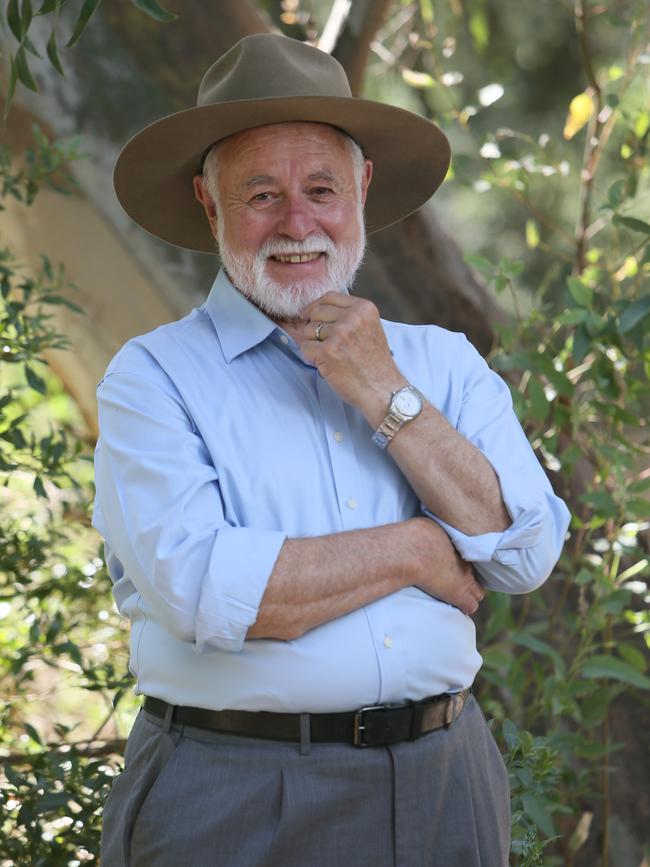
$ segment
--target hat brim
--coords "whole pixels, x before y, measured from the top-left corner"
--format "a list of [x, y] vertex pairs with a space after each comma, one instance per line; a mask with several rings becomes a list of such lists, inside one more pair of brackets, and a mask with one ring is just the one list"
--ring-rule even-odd
[[414, 113], [378, 102], [355, 98], [323, 97], [290, 97], [217, 103], [185, 110], [156, 121], [138, 133], [126, 144], [117, 160], [114, 176], [116, 194], [127, 214], [146, 231], [173, 245], [200, 252], [215, 253], [215, 242], [201, 206], [194, 198], [192, 179], [199, 169], [201, 154], [215, 142], [238, 132], [275, 123], [297, 121], [325, 123], [346, 131], [360, 144], [366, 157], [372, 161], [374, 168], [365, 208], [367, 232], [371, 233], [391, 225], [416, 210], [430, 198], [445, 178], [450, 160], [450, 146], [443, 132], [433, 123]]

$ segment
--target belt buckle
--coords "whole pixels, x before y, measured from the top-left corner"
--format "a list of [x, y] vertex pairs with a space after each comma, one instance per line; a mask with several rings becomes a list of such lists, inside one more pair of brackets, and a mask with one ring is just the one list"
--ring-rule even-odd
[[363, 724], [363, 714], [370, 711], [377, 710], [383, 710], [386, 705], [376, 705], [372, 706], [365, 706], [354, 713], [353, 734], [353, 745], [360, 748], [365, 748], [373, 745], [368, 744], [363, 741], [363, 732], [366, 728]]

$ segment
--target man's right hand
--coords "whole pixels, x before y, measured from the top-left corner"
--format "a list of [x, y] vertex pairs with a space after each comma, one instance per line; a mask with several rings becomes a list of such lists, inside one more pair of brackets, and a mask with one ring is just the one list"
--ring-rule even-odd
[[413, 583], [421, 590], [456, 607], [464, 613], [470, 615], [476, 612], [480, 603], [485, 597], [485, 590], [477, 580], [470, 564], [461, 558], [442, 528], [434, 520], [424, 517], [416, 517], [407, 522], [412, 528], [415, 548], [414, 553], [418, 568], [418, 576]]

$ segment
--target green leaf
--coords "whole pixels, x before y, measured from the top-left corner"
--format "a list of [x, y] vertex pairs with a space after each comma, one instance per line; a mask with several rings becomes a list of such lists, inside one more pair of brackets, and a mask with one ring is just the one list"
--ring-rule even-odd
[[515, 724], [510, 719], [504, 719], [502, 726], [503, 735], [509, 750], [514, 750], [519, 744], [519, 732]]
[[637, 480], [633, 482], [629, 485], [627, 487], [628, 492], [633, 493], [643, 493], [646, 491], [650, 490], [650, 475], [648, 475], [643, 478]]
[[102, 0], [84, 0], [82, 7], [73, 32], [67, 43], [67, 47], [70, 47], [76, 43], [82, 34], [100, 3]]
[[51, 64], [60, 75], [63, 76], [64, 72], [59, 58], [56, 37], [56, 30], [53, 28], [47, 43], [46, 50], [48, 58]]
[[650, 224], [642, 220], [637, 218], [615, 215], [612, 222], [618, 225], [622, 225], [634, 231], [650, 234]]
[[13, 35], [19, 42], [22, 41], [21, 19], [18, 0], [9, 0], [6, 12], [7, 23]]
[[577, 277], [569, 277], [567, 283], [571, 296], [578, 305], [582, 307], [590, 307], [593, 301], [593, 290]]
[[613, 209], [615, 209], [620, 206], [624, 198], [626, 183], [627, 183], [625, 179], [620, 179], [611, 184], [608, 190], [607, 197], [609, 206]]
[[594, 679], [609, 678], [643, 689], [650, 689], [650, 678], [642, 674], [634, 667], [627, 662], [616, 657], [605, 655], [595, 655], [586, 661], [579, 672], [584, 678]]
[[573, 335], [573, 343], [572, 354], [574, 359], [578, 364], [582, 362], [591, 349], [591, 338], [584, 324], [581, 324], [577, 326]]
[[557, 674], [562, 678], [566, 671], [566, 666], [559, 653], [550, 645], [546, 642], [527, 632], [518, 632], [511, 636], [513, 642], [517, 645], [525, 647], [536, 653], [549, 657], [554, 663]]
[[567, 325], [575, 325], [584, 322], [588, 314], [587, 310], [583, 308], [573, 308], [568, 310], [559, 316], [558, 316], [556, 320], [558, 324]]
[[531, 818], [544, 834], [549, 837], [555, 836], [555, 829], [552, 817], [548, 811], [548, 802], [544, 799], [537, 796], [529, 792], [524, 792], [521, 796], [522, 803], [527, 816]]
[[44, 1], [38, 10], [35, 14], [37, 16], [48, 14], [64, 5], [67, 0], [44, 0]]
[[73, 798], [71, 793], [63, 791], [54, 791], [47, 793], [36, 802], [35, 807], [37, 814], [42, 814], [66, 806]]
[[22, 44], [16, 53], [15, 58], [16, 70], [19, 81], [30, 90], [37, 92], [38, 88], [32, 76], [27, 63], [25, 48]]
[[21, 15], [21, 32], [24, 37], [27, 33], [32, 20], [33, 14], [31, 0], [22, 0]]
[[174, 21], [179, 17], [175, 14], [171, 13], [164, 9], [154, 0], [132, 0], [134, 6], [147, 14], [155, 20], [161, 23], [169, 23]]
[[5, 121], [9, 113], [15, 92], [17, 80], [17, 69], [14, 58], [10, 56], [10, 73], [7, 94], [5, 99], [4, 112], [3, 114]]
[[637, 670], [641, 672], [645, 671], [647, 667], [647, 663], [646, 656], [635, 646], [626, 642], [617, 642], [617, 650], [624, 659]]
[[26, 50], [34, 56], [42, 60], [42, 56], [36, 48], [29, 37], [26, 34], [22, 41], [22, 42]]
[[34, 480], [33, 487], [35, 492], [39, 498], [48, 499], [48, 496], [43, 483], [42, 479], [37, 475]]
[[539, 230], [536, 222], [531, 219], [527, 219], [525, 226], [525, 233], [526, 243], [529, 249], [535, 249], [539, 246], [540, 238]]
[[487, 15], [484, 10], [476, 10], [470, 15], [469, 24], [469, 28], [475, 47], [478, 52], [483, 52], [489, 43], [489, 27]]
[[488, 259], [482, 256], [470, 254], [464, 256], [465, 262], [473, 267], [481, 273], [487, 276], [493, 274], [495, 267]]
[[431, 0], [420, 0], [420, 11], [423, 21], [427, 24], [432, 24], [434, 17], [434, 13], [433, 6]]
[[44, 395], [47, 393], [47, 389], [45, 381], [33, 371], [34, 370], [27, 365], [25, 367], [25, 373], [27, 381], [31, 388], [39, 393]]
[[25, 730], [31, 739], [40, 745], [42, 745], [42, 741], [40, 736], [36, 729], [30, 724], [26, 722], [23, 726]]
[[530, 410], [532, 418], [536, 421], [543, 422], [548, 414], [549, 406], [541, 381], [536, 376], [531, 376], [528, 385], [527, 391], [530, 402]]
[[650, 294], [643, 297], [637, 298], [633, 303], [624, 309], [620, 319], [619, 328], [619, 332], [623, 334], [628, 332], [650, 312]]

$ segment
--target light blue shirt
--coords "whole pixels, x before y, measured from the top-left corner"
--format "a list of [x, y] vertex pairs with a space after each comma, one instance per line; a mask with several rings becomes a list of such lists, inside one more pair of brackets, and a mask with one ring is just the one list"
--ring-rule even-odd
[[[131, 620], [131, 668], [137, 680], [136, 691], [182, 705], [294, 712], [338, 711], [458, 690], [470, 686], [481, 663], [472, 620], [451, 606], [411, 586], [318, 627], [295, 640], [246, 640], [280, 549], [286, 537], [308, 537], [398, 522], [422, 513], [422, 505], [389, 454], [371, 443], [372, 431], [359, 411], [341, 400], [313, 366], [304, 361], [295, 342], [235, 289], [222, 271], [205, 303], [181, 320], [129, 341], [112, 361], [98, 389], [100, 436], [96, 453], [96, 501], [94, 524], [106, 540], [106, 556], [118, 609]], [[554, 494], [513, 413], [508, 389], [462, 335], [433, 326], [382, 323], [398, 368], [450, 422], [488, 457], [497, 473], [512, 524], [505, 532], [468, 536], [443, 523], [460, 554], [475, 565], [488, 588], [509, 593], [529, 592], [545, 580], [559, 556], [569, 519], [567, 508]]]

